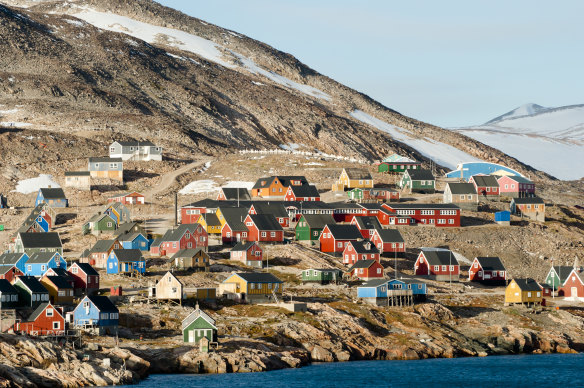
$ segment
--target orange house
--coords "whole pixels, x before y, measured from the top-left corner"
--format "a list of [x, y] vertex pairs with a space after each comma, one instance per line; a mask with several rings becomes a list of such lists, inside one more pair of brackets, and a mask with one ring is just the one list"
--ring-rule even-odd
[[252, 197], [285, 197], [288, 186], [297, 186], [308, 185], [307, 179], [303, 176], [270, 176], [272, 177], [260, 178], [258, 180], [252, 189]]

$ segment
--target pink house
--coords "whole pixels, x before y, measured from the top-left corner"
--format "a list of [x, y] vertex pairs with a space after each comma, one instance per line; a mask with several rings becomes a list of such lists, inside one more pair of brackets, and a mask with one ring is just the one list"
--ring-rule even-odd
[[500, 195], [504, 196], [515, 197], [526, 197], [535, 195], [535, 184], [527, 178], [519, 176], [501, 176], [498, 180]]

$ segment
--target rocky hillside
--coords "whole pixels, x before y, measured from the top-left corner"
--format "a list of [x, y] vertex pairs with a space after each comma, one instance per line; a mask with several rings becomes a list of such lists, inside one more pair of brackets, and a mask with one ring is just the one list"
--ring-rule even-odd
[[[465, 158], [475, 158], [502, 163], [540, 178], [548, 177], [494, 149], [463, 136], [404, 116], [300, 63], [296, 58], [252, 39], [162, 6], [152, 1], [104, 0], [44, 1], [2, 0], [0, 7], [0, 51], [0, 127], [19, 127], [63, 133], [71, 138], [129, 138], [154, 140], [171, 150], [216, 154], [236, 148], [274, 148], [282, 145], [375, 160], [395, 151], [426, 161], [433, 156], [426, 151], [421, 154], [416, 150], [439, 144], [458, 153], [447, 168]], [[370, 120], [356, 119], [354, 111], [387, 124], [385, 129], [372, 126]]]

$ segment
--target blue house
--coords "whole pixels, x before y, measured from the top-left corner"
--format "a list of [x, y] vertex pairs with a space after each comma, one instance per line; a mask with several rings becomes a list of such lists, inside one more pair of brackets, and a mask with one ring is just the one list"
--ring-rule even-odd
[[412, 279], [393, 279], [388, 282], [390, 290], [411, 290], [415, 301], [422, 301], [426, 299], [427, 292], [427, 288], [426, 283]]
[[118, 238], [124, 249], [138, 249], [141, 251], [149, 251], [150, 247], [150, 242], [143, 234], [139, 233], [127, 233], [119, 236]]
[[116, 334], [118, 329], [119, 317], [119, 310], [111, 301], [107, 296], [100, 296], [95, 295], [84, 297], [73, 311], [73, 322], [76, 327], [95, 332], [100, 335], [109, 334]]
[[68, 201], [62, 188], [40, 188], [36, 198], [35, 205], [36, 206], [40, 204], [45, 203], [53, 207], [64, 208], [69, 206]]
[[499, 211], [494, 214], [495, 222], [500, 225], [510, 225], [511, 212], [509, 211]]
[[26, 263], [26, 270], [23, 272], [28, 276], [32, 276], [41, 277], [51, 268], [55, 269], [60, 268], [66, 270], [67, 266], [66, 262], [61, 255], [57, 252], [37, 252], [32, 254]]
[[23, 273], [27, 272], [26, 271], [26, 263], [29, 259], [28, 254], [24, 253], [5, 253], [0, 255], [0, 266], [14, 266], [18, 269]]
[[121, 250], [113, 249], [108, 258], [106, 263], [107, 267], [105, 271], [109, 274], [128, 273], [136, 272], [141, 274], [145, 273], [146, 263], [141, 251], [138, 249], [119, 249]]
[[375, 279], [367, 282], [358, 287], [357, 288], [357, 296], [364, 301], [371, 304], [378, 305], [387, 305], [388, 291], [388, 279]]

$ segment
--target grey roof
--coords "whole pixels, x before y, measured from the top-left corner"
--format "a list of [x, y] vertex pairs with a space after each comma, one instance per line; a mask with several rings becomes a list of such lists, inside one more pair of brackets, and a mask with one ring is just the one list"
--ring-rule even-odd
[[183, 330], [187, 327], [194, 321], [198, 318], [201, 317], [216, 329], [215, 324], [215, 320], [213, 319], [207, 314], [203, 311], [199, 309], [197, 304], [197, 308], [182, 321], [182, 330]]
[[252, 247], [254, 245], [256, 245], [256, 242], [252, 241], [249, 241], [245, 242], [239, 242], [230, 250], [233, 251], [246, 251]]
[[255, 273], [257, 272], [244, 272], [239, 273], [235, 274], [242, 278], [247, 282], [260, 283], [284, 283], [271, 273], [263, 272]]
[[398, 210], [419, 209], [434, 209], [441, 210], [439, 209], [447, 210], [445, 209], [454, 210], [460, 210], [460, 207], [454, 204], [446, 203], [448, 204], [440, 203], [429, 204], [427, 203], [417, 203], [391, 203], [386, 205], [392, 209]]
[[343, 271], [339, 269], [329, 268], [308, 268], [310, 269], [306, 269], [306, 271], [311, 271], [328, 272], [339, 273], [343, 272]]
[[378, 217], [370, 216], [355, 216], [354, 219], [356, 219], [359, 229], [381, 229], [382, 227], [377, 218]]
[[347, 271], [350, 272], [354, 269], [363, 268], [368, 268], [376, 262], [377, 261], [370, 259], [366, 259], [368, 260], [359, 260]]
[[113, 233], [118, 236], [129, 232], [136, 226], [137, 226], [139, 230], [143, 230], [142, 226], [137, 222], [127, 222], [120, 224], [116, 231]]
[[65, 193], [64, 192], [62, 188], [41, 188], [40, 191], [43, 195], [44, 199], [55, 199], [59, 200], [62, 199], [66, 199]]
[[26, 253], [5, 253], [1, 255], [0, 256], [0, 265], [4, 266], [6, 265], [10, 265], [12, 266], [17, 264], [18, 260], [20, 260], [23, 255], [26, 255]]
[[541, 287], [534, 279], [530, 278], [525, 278], [527, 279], [513, 279], [522, 291], [542, 291]]
[[94, 245], [90, 251], [90, 253], [98, 253], [105, 252], [109, 251], [112, 246], [116, 240], [98, 240]]
[[320, 197], [320, 195], [315, 185], [308, 185], [294, 186], [296, 185], [289, 186], [296, 197], [316, 197], [316, 198]]
[[355, 168], [345, 168], [344, 170], [346, 173], [349, 179], [354, 180], [372, 180], [372, 176], [371, 176], [370, 172], [365, 169]]
[[455, 195], [473, 194], [475, 195], [477, 194], [475, 186], [471, 183], [454, 183], [450, 182], [447, 184], [450, 189], [451, 193]]
[[75, 263], [86, 275], [97, 276], [99, 276], [99, 273], [88, 263]]
[[67, 279], [61, 276], [47, 276], [46, 278], [52, 282], [58, 289], [71, 289], [73, 288], [71, 284], [67, 280]]
[[53, 306], [48, 302], [43, 302], [45, 303], [42, 303], [31, 313], [27, 319], [27, 322], [34, 322], [46, 309], [46, 308], [50, 306], [53, 307], [54, 311], [62, 317], [64, 317], [63, 316], [59, 310]]
[[387, 279], [372, 279], [374, 280], [370, 280], [364, 283], [360, 286], [358, 287], [366, 287], [364, 288], [373, 287], [377, 287], [385, 284], [389, 282], [389, 280]]
[[302, 186], [309, 183], [304, 176], [271, 176], [269, 177], [265, 177], [258, 179], [253, 187], [253, 189], [263, 188], [267, 187], [277, 178], [281, 182], [284, 187], [290, 186], [290, 181], [294, 180], [297, 181], [301, 181]]
[[155, 144], [149, 141], [135, 141], [137, 140], [129, 141], [122, 141], [116, 140], [118, 141], [114, 141], [114, 143], [116, 142], [123, 146], [155, 146]]
[[118, 236], [118, 241], [122, 242], [125, 241], [132, 241], [138, 237], [138, 236], [142, 236], [144, 237], [141, 233], [135, 232], [131, 233], [128, 233], [122, 234]]
[[533, 197], [513, 198], [512, 201], [516, 204], [544, 204], [544, 200], [539, 197], [533, 196], [535, 197]]
[[430, 265], [459, 265], [459, 264], [454, 254], [449, 250], [434, 250], [422, 249], [422, 251], [427, 260]]
[[490, 271], [505, 271], [505, 268], [500, 258], [498, 257], [477, 257], [475, 258], [479, 263], [479, 264], [483, 270]]
[[247, 231], [247, 228], [243, 221], [246, 217], [248, 213], [248, 209], [242, 208], [227, 208], [221, 207], [220, 209], [222, 214], [230, 228], [234, 231]]
[[353, 240], [362, 239], [363, 237], [360, 232], [358, 228], [354, 225], [350, 225], [344, 224], [343, 225], [337, 224], [327, 224], [326, 227], [328, 227], [331, 233], [336, 240]]
[[219, 219], [215, 213], [204, 213], [202, 216], [208, 226], [217, 226], [221, 225], [221, 222], [219, 220]]
[[200, 247], [196, 248], [186, 249], [182, 249], [176, 252], [171, 258], [171, 259], [182, 258], [191, 258], [198, 254], [199, 252], [203, 252], [204, 254], [208, 256], [206, 252]]
[[290, 217], [283, 202], [276, 203], [268, 201], [264, 201], [262, 202], [253, 202], [253, 206], [257, 214], [270, 214], [278, 218], [282, 217], [283, 218]]
[[19, 281], [28, 288], [31, 292], [36, 293], [48, 293], [47, 289], [42, 285], [36, 277], [32, 276], [18, 276], [17, 280], [15, 283]]
[[496, 177], [495, 177], [491, 175], [475, 175], [471, 177], [478, 187], [499, 187], [498, 181], [497, 181]]
[[335, 210], [344, 209], [361, 209], [363, 208], [360, 204], [347, 202], [334, 202], [336, 203], [332, 203], [328, 204]]
[[144, 260], [142, 253], [139, 249], [114, 249], [113, 251], [119, 262], [133, 262], [140, 261]]
[[573, 269], [573, 266], [554, 266], [552, 267], [559, 278], [562, 285], [564, 283]]
[[360, 241], [352, 241], [350, 242], [358, 254], [379, 254], [379, 251], [375, 245], [368, 240], [364, 240]]
[[88, 171], [67, 171], [66, 173], [65, 171], [65, 176], [90, 176], [90, 172]]
[[402, 243], [405, 241], [404, 240], [399, 230], [395, 229], [377, 229], [377, 231], [383, 243]]
[[35, 252], [30, 255], [29, 261], [28, 259], [26, 263], [27, 264], [41, 264], [48, 263], [55, 255], [59, 254], [55, 252]]
[[430, 180], [432, 181], [436, 179], [430, 170], [422, 169], [416, 169], [414, 170], [406, 170], [406, 171], [409, 175], [412, 181], [413, 180]]
[[89, 159], [88, 157], [89, 163], [123, 163], [122, 158], [118, 158], [100, 157], [90, 157]]
[[323, 229], [325, 225], [330, 224], [334, 224], [336, 223], [332, 215], [328, 214], [305, 214], [303, 216], [308, 225], [312, 229]]
[[118, 312], [118, 309], [113, 303], [107, 296], [101, 296], [94, 295], [90, 296], [86, 296], [97, 308], [100, 312]]
[[24, 248], [62, 248], [62, 244], [58, 232], [47, 232], [45, 233], [19, 233]]
[[162, 241], [179, 241], [186, 232], [193, 233], [200, 224], [197, 223], [193, 224], [182, 224], [177, 226], [176, 229], [171, 229], [166, 232], [162, 238]]
[[223, 187], [225, 188], [221, 188], [221, 190], [225, 196], [226, 200], [251, 200], [251, 197], [247, 188], [231, 188]]
[[0, 279], [0, 293], [3, 294], [18, 294], [18, 291], [8, 280], [4, 279]]
[[250, 214], [249, 216], [253, 222], [260, 231], [283, 231], [282, 227], [273, 215], [269, 214]]
[[524, 177], [520, 176], [507, 176], [511, 179], [517, 182], [517, 183], [532, 184], [534, 182]]

